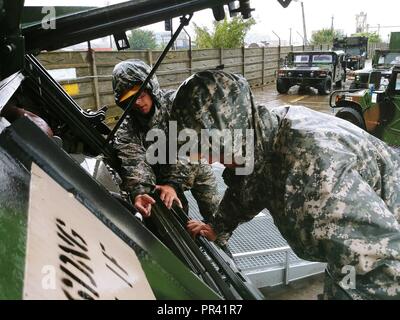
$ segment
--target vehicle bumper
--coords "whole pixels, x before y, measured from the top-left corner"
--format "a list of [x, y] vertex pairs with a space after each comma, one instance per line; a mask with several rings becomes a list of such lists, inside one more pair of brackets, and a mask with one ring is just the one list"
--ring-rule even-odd
[[279, 77], [279, 79], [283, 79], [282, 80], [287, 82], [290, 86], [298, 85], [303, 86], [314, 86], [319, 84], [326, 79], [326, 77], [312, 78], [306, 77], [308, 78], [303, 78], [295, 77], [297, 78], [290, 77], [292, 78], [286, 77]]

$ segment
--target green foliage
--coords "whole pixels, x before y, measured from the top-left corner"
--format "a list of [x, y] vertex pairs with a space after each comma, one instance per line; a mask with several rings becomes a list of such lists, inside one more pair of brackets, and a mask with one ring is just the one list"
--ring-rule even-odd
[[381, 43], [382, 41], [382, 40], [377, 32], [364, 32], [360, 33], [357, 33], [352, 36], [361, 36], [368, 37], [369, 44], [370, 43]]
[[311, 44], [314, 45], [322, 45], [333, 44], [333, 39], [339, 37], [337, 38], [343, 37], [343, 33], [341, 31], [328, 29], [320, 29], [322, 30], [315, 31], [312, 35]]
[[257, 24], [254, 19], [244, 20], [240, 17], [234, 17], [233, 19], [229, 20], [225, 18], [224, 21], [214, 22], [213, 30], [209, 31], [207, 27], [200, 27], [194, 24], [195, 32], [195, 40], [197, 48], [201, 49], [212, 48], [238, 48], [244, 45], [245, 36], [253, 25]]
[[127, 37], [131, 46], [131, 49], [135, 50], [156, 49], [157, 45], [154, 32], [149, 30], [146, 30], [136, 29], [131, 31], [131, 35]]

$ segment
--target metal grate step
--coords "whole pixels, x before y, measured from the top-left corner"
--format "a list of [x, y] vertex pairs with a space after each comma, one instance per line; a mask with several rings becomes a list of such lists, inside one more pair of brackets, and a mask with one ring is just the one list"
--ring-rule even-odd
[[[273, 219], [267, 210], [264, 210], [256, 217], [250, 221], [239, 226], [234, 232], [229, 242], [229, 247], [233, 255], [238, 268], [246, 273], [258, 288], [277, 285], [310, 276], [323, 272], [325, 268], [325, 264], [306, 261], [297, 257], [274, 224]], [[186, 196], [189, 202], [189, 215], [193, 218], [198, 219], [202, 219], [197, 204], [195, 200], [190, 192], [185, 192]], [[226, 189], [222, 176], [223, 168], [220, 166], [213, 166], [214, 172], [216, 176], [218, 184], [218, 190], [222, 196]]]

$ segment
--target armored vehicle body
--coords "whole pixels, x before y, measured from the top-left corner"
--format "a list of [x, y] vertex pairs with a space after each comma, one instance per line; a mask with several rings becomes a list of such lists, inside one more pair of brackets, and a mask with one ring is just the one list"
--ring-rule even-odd
[[301, 87], [315, 87], [321, 95], [326, 95], [331, 92], [333, 85], [341, 87], [346, 78], [345, 61], [345, 55], [343, 51], [326, 51], [324, 52], [293, 52], [289, 53], [286, 66], [278, 70], [277, 84], [277, 91], [282, 94], [287, 93], [290, 88], [295, 85], [299, 85]]
[[387, 75], [379, 71], [374, 71], [370, 73], [368, 83], [369, 89], [363, 89], [356, 91], [352, 90], [348, 91], [339, 91], [332, 93], [331, 100], [331, 107], [338, 109], [336, 116], [344, 119], [364, 129], [375, 136], [386, 142], [390, 145], [398, 147], [400, 146], [400, 67], [397, 66], [392, 69], [388, 80]]

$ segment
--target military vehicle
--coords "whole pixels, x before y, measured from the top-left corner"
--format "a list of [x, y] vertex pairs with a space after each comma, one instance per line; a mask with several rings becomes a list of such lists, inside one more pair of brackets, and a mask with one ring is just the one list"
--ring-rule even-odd
[[[245, 19], [251, 16], [250, 1], [212, 0], [171, 1], [147, 0], [130, 1], [102, 8], [86, 9], [50, 19], [57, 27], [44, 27], [41, 21], [36, 23], [30, 19], [27, 25], [22, 20], [23, 0], [0, 0], [0, 114], [11, 101], [42, 117], [50, 126], [58, 140], [52, 140], [26, 117], [10, 122], [0, 116], [0, 299], [251, 299], [261, 299], [262, 296], [226, 255], [213, 244], [201, 237], [194, 241], [185, 230], [187, 218], [177, 207], [169, 211], [154, 192], [157, 202], [153, 209], [152, 219], [157, 229], [158, 238], [134, 215], [136, 211], [118, 187], [119, 162], [110, 140], [125, 116], [111, 132], [103, 123], [105, 109], [92, 113], [85, 112], [48, 73], [35, 56], [44, 50], [54, 50], [113, 34], [119, 49], [127, 48], [128, 41], [124, 31], [181, 16], [181, 24], [140, 90], [132, 99], [132, 104], [142, 92], [184, 26], [188, 24], [194, 12], [211, 7], [217, 19], [224, 18], [224, 5], [228, 5], [232, 14], [241, 13]], [[279, 0], [284, 7], [288, 6], [291, 0]]]
[[345, 53], [346, 64], [346, 68], [353, 70], [359, 70], [364, 68], [367, 57], [368, 47], [368, 37], [345, 37], [343, 38], [335, 38], [333, 44], [333, 50], [343, 50]]
[[345, 61], [345, 55], [343, 51], [322, 51], [320, 52], [292, 52], [288, 54], [286, 65], [278, 70], [276, 87], [278, 92], [281, 94], [286, 94], [292, 86], [297, 85], [301, 87], [315, 87], [321, 95], [327, 95], [331, 93], [333, 84], [337, 87], [341, 87], [346, 78]]
[[390, 42], [389, 49], [384, 50], [380, 49], [376, 50], [372, 59], [372, 67], [370, 68], [357, 71], [354, 74], [354, 81], [350, 85], [350, 89], [362, 89], [368, 87], [368, 82], [370, 73], [375, 70], [380, 71], [385, 79], [389, 80], [393, 67], [400, 64], [400, 41], [398, 32], [392, 32]]
[[332, 108], [338, 109], [336, 116], [346, 120], [362, 128], [392, 146], [400, 147], [400, 66], [395, 66], [392, 71], [388, 83], [381, 71], [374, 71], [370, 73], [368, 84], [371, 88], [359, 90], [345, 90], [333, 92], [331, 96], [330, 103]]

